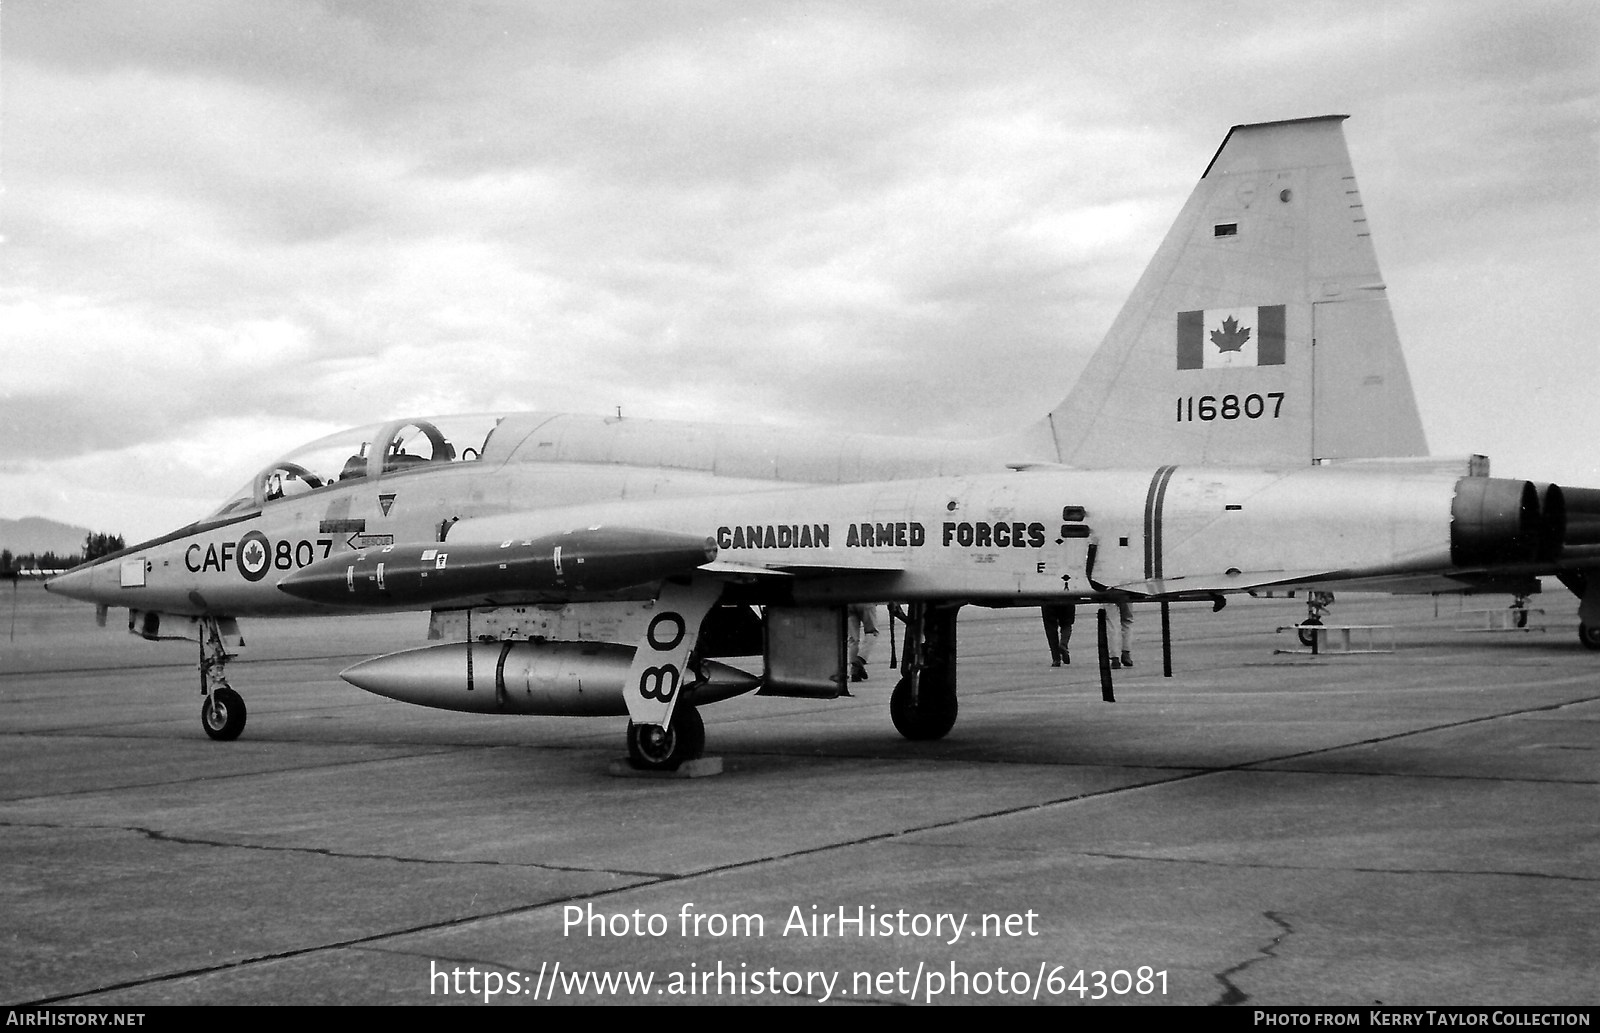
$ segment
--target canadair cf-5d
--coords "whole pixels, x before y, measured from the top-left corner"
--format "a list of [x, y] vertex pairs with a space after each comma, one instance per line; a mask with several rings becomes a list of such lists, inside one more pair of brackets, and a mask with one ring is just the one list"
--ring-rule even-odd
[[673, 768], [705, 747], [699, 708], [744, 692], [832, 699], [847, 691], [846, 605], [896, 603], [907, 613], [902, 673], [890, 699], [894, 726], [912, 740], [943, 737], [957, 720], [956, 619], [959, 609], [1075, 602], [1210, 600], [1266, 588], [1450, 591], [1556, 575], [1578, 595], [1583, 644], [1600, 646], [1600, 491], [1488, 476], [1483, 457], [1430, 458], [1342, 132], [1342, 115], [1233, 127], [1079, 381], [1057, 408], [1009, 438], [955, 442], [539, 413], [411, 418], [351, 430], [308, 444], [266, 467], [204, 520], [54, 578], [50, 590], [129, 613], [130, 630], [153, 639], [180, 622], [201, 642], [202, 721], [209, 736], [231, 740], [243, 729], [246, 708], [223, 674], [239, 618], [403, 610], [431, 610], [430, 645], [369, 659], [342, 673], [357, 687], [424, 706], [483, 713], [627, 716], [629, 756], [637, 767]]

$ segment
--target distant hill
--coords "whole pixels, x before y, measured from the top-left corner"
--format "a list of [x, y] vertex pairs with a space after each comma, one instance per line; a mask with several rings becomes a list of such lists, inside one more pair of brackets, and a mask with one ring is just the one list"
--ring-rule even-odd
[[27, 517], [16, 520], [0, 518], [0, 548], [10, 550], [14, 556], [52, 552], [58, 555], [76, 554], [82, 551], [85, 539], [90, 533], [89, 529], [37, 517]]

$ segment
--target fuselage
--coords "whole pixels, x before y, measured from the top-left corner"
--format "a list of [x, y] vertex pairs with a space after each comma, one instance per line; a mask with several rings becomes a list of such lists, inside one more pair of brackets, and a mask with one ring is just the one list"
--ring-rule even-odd
[[50, 582], [51, 591], [97, 604], [181, 615], [276, 616], [324, 611], [275, 589], [283, 575], [348, 550], [445, 540], [456, 522], [612, 502], [740, 495], [804, 484], [835, 484], [1005, 469], [1004, 462], [1049, 448], [1045, 441], [946, 442], [852, 434], [827, 435], [770, 428], [528, 413], [411, 418], [344, 431], [304, 445], [264, 468], [216, 511], [195, 523], [78, 568]]
[[[1445, 469], [1332, 466], [1279, 471], [1200, 467], [1087, 471], [1054, 466], [1029, 439], [955, 444], [841, 434], [830, 439], [765, 429], [527, 414], [518, 416], [411, 419], [347, 432], [306, 446], [263, 470], [235, 498], [205, 520], [76, 570], [51, 582], [51, 590], [108, 606], [179, 615], [278, 616], [351, 610], [294, 597], [276, 588], [288, 574], [353, 552], [422, 543], [507, 543], [599, 526], [640, 528], [708, 537], [731, 580], [743, 569], [755, 575], [752, 599], [769, 590], [789, 601], [961, 600], [998, 606], [1105, 595], [1178, 598], [1321, 580], [1400, 579], [1450, 573], [1459, 557], [1458, 475]], [[572, 592], [505, 592], [457, 601], [460, 605], [571, 600]], [[1513, 537], [1524, 532], [1525, 515], [1511, 515], [1486, 533]], [[478, 428], [467, 437], [447, 434], [451, 421]]]

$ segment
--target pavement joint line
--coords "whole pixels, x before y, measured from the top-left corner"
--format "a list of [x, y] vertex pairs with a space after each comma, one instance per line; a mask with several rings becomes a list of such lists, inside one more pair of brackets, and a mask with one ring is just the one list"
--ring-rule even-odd
[[1127, 854], [1099, 851], [1075, 851], [1076, 855], [1110, 860], [1197, 866], [1230, 869], [1255, 870], [1308, 871], [1370, 875], [1414, 876], [1437, 875], [1468, 877], [1540, 879], [1563, 882], [1590, 883], [1600, 882], [1600, 877], [1531, 871], [1516, 871], [1483, 869], [1373, 867], [1357, 865], [1313, 865], [1248, 861], [1228, 861], [1197, 857], [1193, 858], [1138, 854]]
[[[196, 774], [189, 777], [61, 791], [13, 798], [0, 798], [0, 810], [8, 806], [85, 796], [113, 795], [128, 791], [189, 784], [198, 782], [215, 783], [232, 780], [304, 772], [327, 771], [385, 761], [403, 761], [449, 754], [455, 747], [442, 747], [436, 744], [382, 744], [381, 748], [417, 750], [390, 757], [349, 759], [312, 765], [302, 763], [291, 766], [242, 771]], [[334, 743], [327, 745], [346, 746], [364, 744]], [[41, 738], [68, 738], [64, 735], [53, 736], [46, 735]], [[141, 741], [143, 737], [125, 737], [134, 741]]]
[[1501, 776], [1457, 774], [1437, 774], [1406, 772], [1355, 770], [1334, 770], [1311, 767], [1277, 767], [1268, 769], [1251, 768], [1241, 769], [1242, 773], [1266, 775], [1277, 774], [1304, 774], [1339, 777], [1415, 779], [1451, 782], [1480, 782], [1502, 784], [1557, 785], [1587, 786], [1600, 785], [1600, 779], [1568, 779], [1513, 776]]
[[[197, 669], [197, 662], [160, 661], [148, 663], [137, 663], [74, 668], [55, 668], [28, 670], [0, 671], [0, 679], [81, 674], [96, 674], [117, 675], [129, 672], [145, 672], [168, 669], [192, 672]], [[371, 654], [364, 652], [318, 656], [272, 657], [236, 657], [229, 662], [230, 669], [251, 666], [367, 659]]]
[[129, 833], [139, 835], [153, 842], [249, 851], [300, 854], [337, 860], [375, 861], [408, 864], [452, 866], [478, 866], [585, 874], [604, 874], [657, 880], [671, 877], [671, 873], [635, 871], [624, 869], [510, 861], [412, 857], [394, 854], [348, 852], [322, 848], [239, 842], [174, 834], [141, 826], [90, 824], [86, 825], [40, 822], [16, 822], [0, 821], [0, 828]]
[[[1532, 714], [1550, 712], [1570, 706], [1600, 701], [1600, 695], [1526, 707], [1495, 714], [1488, 714], [1370, 738], [1348, 743], [1292, 753], [1277, 757], [1241, 763], [1230, 767], [1241, 768], [1262, 764], [1295, 760], [1350, 748], [1377, 744], [1429, 733], [1465, 727], [1472, 725]], [[1231, 768], [1220, 768], [1216, 770], [1228, 770]]]
[[[278, 951], [214, 965], [202, 966], [125, 981], [35, 1000], [6, 1005], [15, 1008], [20, 1008], [58, 1004], [94, 995], [145, 987], [307, 956], [329, 951], [364, 947], [381, 940], [450, 928], [512, 915], [542, 907], [556, 905], [579, 897], [570, 897], [538, 905], [520, 905], [502, 910], [429, 923], [406, 929], [389, 931], [327, 943]], [[651, 883], [643, 883], [627, 888], [631, 889]]]

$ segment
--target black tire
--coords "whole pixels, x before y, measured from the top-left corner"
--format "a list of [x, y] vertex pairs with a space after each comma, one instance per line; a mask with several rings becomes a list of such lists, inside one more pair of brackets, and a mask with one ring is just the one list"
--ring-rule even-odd
[[209, 698], [203, 703], [201, 715], [202, 726], [209, 738], [219, 741], [230, 741], [239, 737], [246, 725], [247, 713], [243, 698], [231, 688], [219, 688], [212, 692]]
[[1579, 639], [1585, 647], [1591, 649], [1600, 649], [1600, 628], [1592, 627], [1584, 623], [1580, 623], [1579, 630]]
[[958, 714], [958, 702], [954, 692], [914, 692], [910, 676], [900, 679], [891, 695], [890, 706], [892, 723], [904, 738], [914, 741], [928, 741], [942, 738], [954, 727]]
[[695, 707], [685, 704], [678, 707], [668, 728], [652, 725], [638, 725], [630, 720], [627, 733], [629, 764], [637, 769], [663, 771], [677, 770], [685, 761], [699, 758], [704, 753], [705, 733], [703, 721]]
[[1314, 647], [1316, 632], [1304, 629], [1323, 626], [1319, 617], [1312, 616], [1307, 618], [1297, 626], [1301, 629], [1297, 633], [1298, 639], [1302, 645], [1308, 648]]

